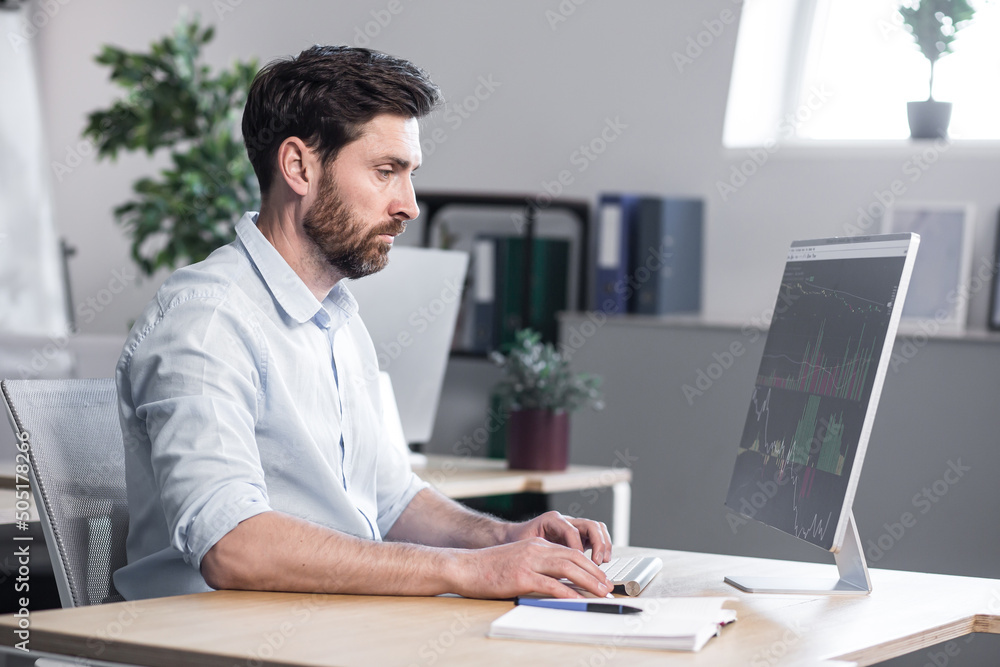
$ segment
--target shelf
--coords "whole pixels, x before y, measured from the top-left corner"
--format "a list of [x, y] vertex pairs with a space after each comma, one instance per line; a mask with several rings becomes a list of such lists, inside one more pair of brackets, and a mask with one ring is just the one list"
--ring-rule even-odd
[[[654, 316], [629, 314], [619, 315], [609, 315], [593, 312], [565, 312], [558, 315], [561, 324], [577, 325], [584, 322], [593, 322], [597, 320], [606, 320], [601, 326], [657, 328], [676, 328], [717, 330], [741, 332], [745, 329], [766, 332], [768, 328], [752, 327], [739, 323], [707, 320], [698, 315], [680, 315]], [[958, 333], [944, 332], [928, 337], [930, 340], [994, 344], [1000, 344], [1000, 331], [991, 331], [976, 329]], [[914, 333], [902, 332], [897, 335], [897, 339], [913, 339]]]

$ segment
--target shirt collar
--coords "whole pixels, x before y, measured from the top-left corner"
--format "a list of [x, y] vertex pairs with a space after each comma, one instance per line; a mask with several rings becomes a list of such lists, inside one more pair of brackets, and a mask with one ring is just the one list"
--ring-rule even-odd
[[313, 319], [323, 329], [337, 328], [358, 312], [358, 305], [350, 291], [339, 281], [321, 304], [306, 285], [274, 247], [256, 227], [258, 212], [246, 212], [236, 226], [236, 234], [246, 249], [251, 261], [255, 265], [266, 285], [282, 309], [294, 320], [300, 324]]

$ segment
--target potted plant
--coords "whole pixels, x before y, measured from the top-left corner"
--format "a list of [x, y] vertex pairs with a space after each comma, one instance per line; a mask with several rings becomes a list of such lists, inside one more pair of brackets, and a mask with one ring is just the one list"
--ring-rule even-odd
[[912, 34], [918, 48], [930, 64], [929, 95], [926, 101], [908, 102], [907, 107], [911, 137], [917, 139], [941, 138], [946, 137], [952, 109], [951, 103], [938, 101], [933, 98], [934, 68], [937, 61], [952, 51], [952, 44], [959, 30], [967, 26], [974, 16], [975, 11], [966, 0], [906, 0], [898, 10], [908, 31]]
[[168, 148], [172, 166], [162, 169], [158, 177], [142, 177], [133, 184], [134, 199], [114, 208], [114, 216], [131, 237], [131, 255], [145, 275], [151, 275], [160, 267], [172, 268], [202, 259], [234, 237], [233, 224], [245, 211], [259, 208], [259, 188], [240, 135], [240, 118], [250, 84], [258, 68], [255, 62], [239, 63], [213, 76], [200, 59], [201, 48], [213, 38], [213, 28], [201, 29], [196, 18], [180, 21], [172, 34], [151, 45], [148, 53], [131, 53], [106, 44], [95, 61], [110, 68], [110, 79], [127, 93], [109, 108], [90, 113], [84, 135], [95, 143], [98, 159], [115, 159], [119, 151], [152, 153]]
[[504, 376], [494, 389], [494, 393], [499, 399], [503, 414], [510, 416], [507, 431], [507, 449], [508, 467], [517, 469], [564, 470], [568, 463], [569, 414], [585, 407], [601, 410], [603, 405], [600, 389], [601, 377], [590, 374], [575, 374], [571, 372], [568, 359], [557, 351], [551, 343], [541, 343], [541, 333], [524, 328], [515, 334], [515, 340], [505, 355], [495, 351], [491, 356], [495, 363], [504, 369]]

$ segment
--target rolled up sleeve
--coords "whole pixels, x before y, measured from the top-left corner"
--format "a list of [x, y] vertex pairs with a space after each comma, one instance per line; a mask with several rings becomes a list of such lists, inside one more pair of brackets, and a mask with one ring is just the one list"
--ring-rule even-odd
[[377, 500], [378, 510], [377, 523], [381, 535], [386, 535], [402, 513], [419, 491], [429, 486], [413, 472], [407, 456], [397, 447], [383, 439], [379, 451], [377, 467]]
[[201, 560], [216, 542], [243, 520], [271, 509], [255, 436], [255, 428], [266, 360], [259, 333], [230, 311], [224, 301], [213, 297], [194, 297], [168, 307], [134, 351], [130, 365], [129, 377], [136, 417], [145, 424], [150, 444], [152, 467], [172, 545], [194, 568], [200, 568]]

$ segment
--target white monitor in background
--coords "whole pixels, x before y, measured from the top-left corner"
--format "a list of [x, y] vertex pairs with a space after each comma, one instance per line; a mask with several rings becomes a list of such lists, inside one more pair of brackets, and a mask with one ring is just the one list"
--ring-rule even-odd
[[381, 370], [389, 374], [406, 443], [427, 443], [431, 437], [468, 266], [468, 255], [463, 252], [421, 248], [395, 247], [390, 251], [388, 267], [377, 273], [348, 283], [348, 287], [359, 303], [359, 312], [372, 338]]
[[790, 248], [725, 503], [729, 509], [834, 553], [840, 577], [827, 580], [804, 580], [758, 577], [726, 577], [726, 582], [748, 592], [828, 594], [868, 593], [872, 589], [851, 508], [915, 260], [920, 236], [907, 234], [797, 241]]

